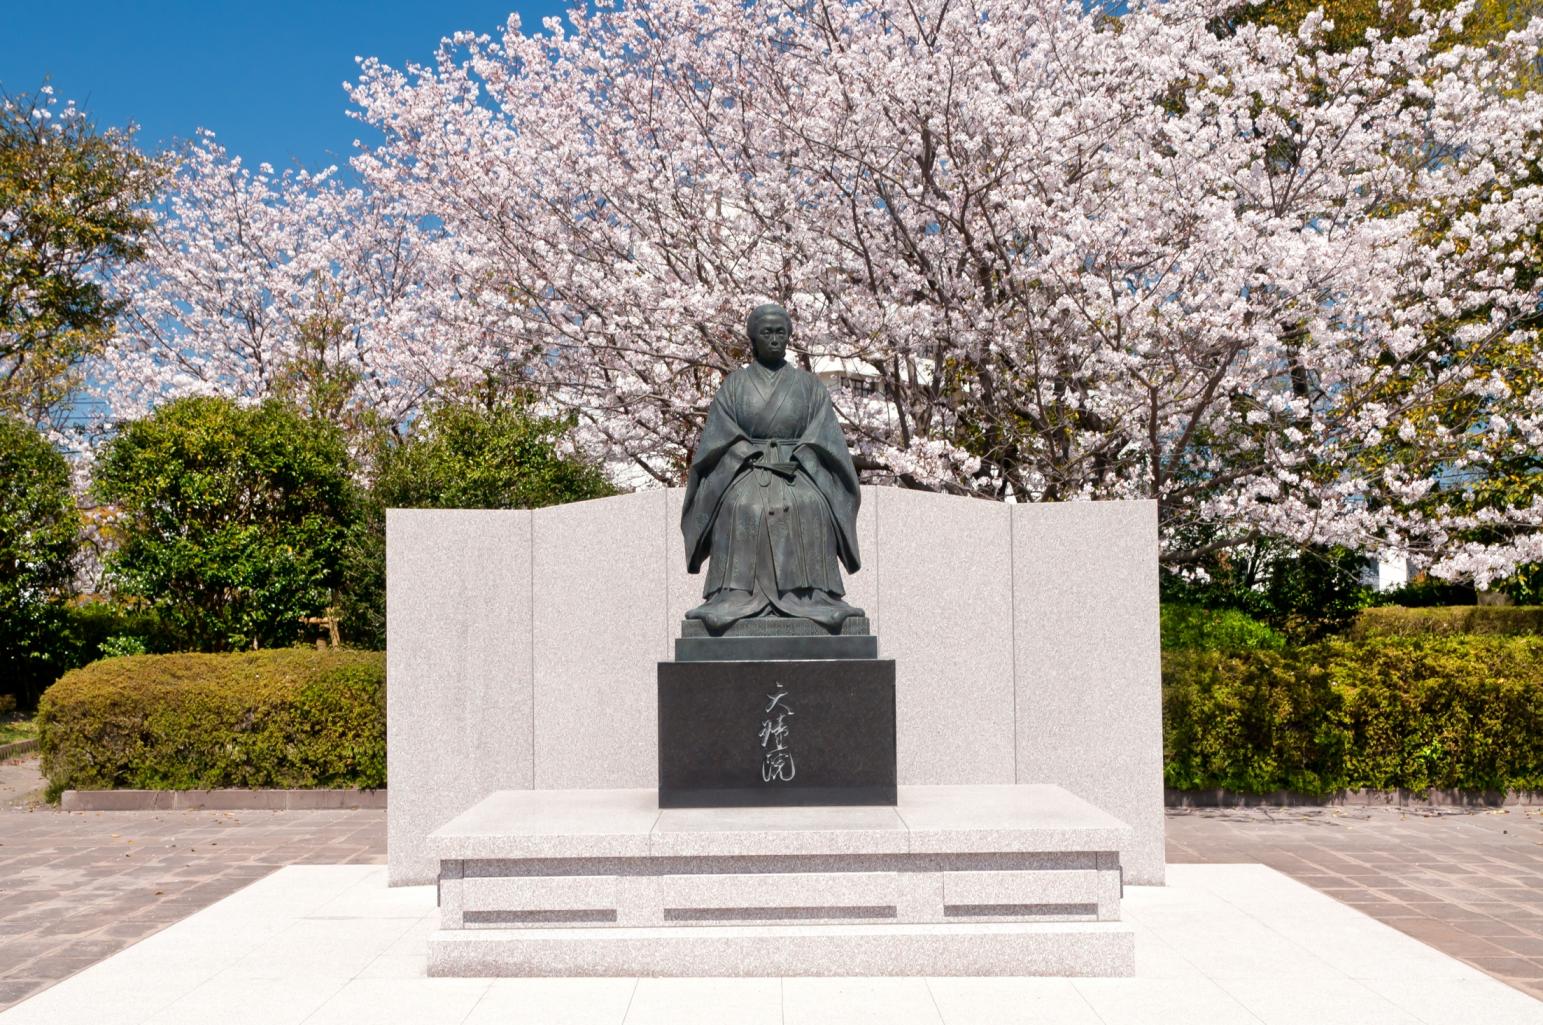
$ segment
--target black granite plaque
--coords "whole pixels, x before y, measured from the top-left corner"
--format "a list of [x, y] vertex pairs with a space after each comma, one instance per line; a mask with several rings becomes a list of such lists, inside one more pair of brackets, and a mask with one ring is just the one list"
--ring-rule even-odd
[[896, 800], [894, 660], [850, 659], [777, 661], [660, 662], [658, 666], [659, 801], [662, 808], [792, 805], [893, 805]]

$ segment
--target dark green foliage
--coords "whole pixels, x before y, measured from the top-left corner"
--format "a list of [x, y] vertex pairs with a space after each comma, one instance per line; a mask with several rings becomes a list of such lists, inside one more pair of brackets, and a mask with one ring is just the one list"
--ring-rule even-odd
[[1543, 606], [1487, 606], [1461, 605], [1445, 607], [1407, 608], [1394, 606], [1364, 609], [1358, 616], [1348, 635], [1354, 639], [1382, 636], [1448, 636], [1465, 634], [1516, 636], [1521, 635], [1543, 635]]
[[1524, 565], [1497, 588], [1503, 592], [1519, 605], [1543, 605], [1543, 561]]
[[576, 458], [559, 454], [558, 445], [572, 424], [564, 419], [536, 417], [522, 402], [504, 402], [490, 406], [467, 403], [433, 405], [408, 441], [384, 444], [376, 455], [376, 479], [363, 517], [349, 544], [346, 567], [349, 585], [342, 602], [342, 632], [348, 643], [375, 648], [385, 647], [385, 510], [389, 508], [535, 508], [615, 494], [615, 489], [597, 468]]
[[122, 542], [108, 560], [109, 575], [119, 593], [140, 600], [195, 650], [217, 650], [289, 644], [300, 636], [299, 617], [323, 615], [341, 581], [341, 558], [358, 506], [343, 435], [334, 425], [307, 419], [276, 400], [245, 408], [229, 400], [203, 397], [178, 400], [127, 426], [104, 448], [94, 483], [101, 500], [119, 507]]
[[1164, 603], [1160, 609], [1162, 649], [1253, 650], [1278, 650], [1285, 646], [1285, 636], [1267, 625], [1235, 609], [1207, 609], [1189, 605]]
[[435, 405], [428, 410], [424, 421], [408, 442], [386, 448], [377, 472], [374, 495], [386, 507], [417, 508], [534, 508], [615, 494], [615, 490], [597, 469], [582, 461], [559, 454], [558, 445], [572, 425], [568, 420], [536, 416], [521, 403], [503, 403], [492, 408], [468, 403]]
[[1362, 578], [1369, 559], [1361, 553], [1338, 547], [1316, 548], [1302, 550], [1279, 561], [1269, 574], [1265, 592], [1274, 617], [1266, 619], [1295, 639], [1314, 640], [1345, 630], [1359, 611], [1368, 604], [1374, 592]]
[[71, 605], [68, 610], [69, 637], [77, 656], [69, 668], [74, 668], [110, 655], [124, 652], [105, 650], [109, 648], [121, 648], [125, 643], [142, 647], [144, 653], [168, 653], [183, 648], [182, 639], [162, 621], [152, 609], [99, 600], [94, 600]]
[[68, 614], [63, 603], [72, 592], [73, 561], [79, 545], [80, 519], [70, 488], [70, 471], [66, 460], [38, 431], [14, 418], [0, 414], [0, 695], [11, 695], [22, 708], [30, 708], [44, 687], [75, 663], [66, 625]]
[[1234, 609], [1268, 625], [1295, 642], [1313, 641], [1346, 630], [1360, 609], [1375, 601], [1375, 591], [1362, 580], [1367, 557], [1348, 549], [1315, 547], [1302, 549], [1278, 541], [1261, 540], [1215, 556], [1204, 567], [1210, 579], [1197, 583], [1166, 571], [1160, 578], [1163, 603], [1188, 604], [1215, 610]]
[[42, 696], [38, 717], [43, 769], [53, 796], [65, 789], [142, 788], [146, 789], [383, 787], [385, 783], [385, 662], [383, 653], [292, 648], [227, 654], [148, 655], [106, 659], [68, 673]]
[[1403, 586], [1378, 593], [1374, 599], [1374, 604], [1411, 607], [1476, 605], [1476, 591], [1471, 583], [1459, 583], [1423, 576]]
[[1281, 652], [1168, 651], [1163, 660], [1166, 784], [1184, 790], [1223, 788], [1252, 793], [1288, 790], [1317, 795], [1357, 788], [1394, 789], [1543, 790], [1543, 637], [1453, 637], [1437, 638], [1375, 638], [1360, 642], [1330, 641]]
[[[103, 657], [119, 654], [172, 651], [180, 647], [180, 639], [161, 624], [153, 612], [96, 601], [77, 603], [65, 599], [70, 588], [65, 587], [53, 601], [33, 606], [31, 616], [20, 621], [31, 628], [30, 639], [13, 634], [0, 638], [0, 674], [0, 695], [11, 693], [20, 708], [31, 710], [45, 687], [65, 672]], [[8, 620], [13, 627], [18, 620]]]

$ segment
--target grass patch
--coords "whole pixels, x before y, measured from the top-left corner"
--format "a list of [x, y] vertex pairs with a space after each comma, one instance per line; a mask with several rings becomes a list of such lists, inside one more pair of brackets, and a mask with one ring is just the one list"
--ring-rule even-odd
[[29, 715], [0, 715], [0, 746], [20, 741], [36, 739], [38, 735], [38, 730], [34, 716]]

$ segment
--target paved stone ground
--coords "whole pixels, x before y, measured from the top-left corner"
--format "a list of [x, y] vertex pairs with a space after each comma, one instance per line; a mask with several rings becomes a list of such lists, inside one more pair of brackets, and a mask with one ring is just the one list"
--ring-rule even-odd
[[[64, 813], [34, 803], [40, 784], [34, 759], [0, 766], [0, 1010], [234, 892], [284, 864], [383, 863], [385, 848], [385, 813], [377, 810], [285, 812], [120, 812]], [[1543, 998], [1543, 807], [1480, 812], [1349, 808], [1175, 811], [1167, 818], [1169, 862], [1263, 862], [1533, 995]]]
[[25, 799], [41, 790], [35, 761], [0, 766], [0, 803], [21, 801], [0, 809], [0, 1010], [225, 897], [282, 866], [303, 863], [384, 863], [385, 812], [377, 810], [283, 812], [106, 812], [64, 813]]
[[1543, 807], [1519, 807], [1478, 811], [1444, 808], [1295, 808], [1170, 811], [1167, 820], [1167, 858], [1169, 862], [1259, 862], [1276, 869], [1543, 1000]]
[[43, 797], [44, 781], [38, 770], [38, 759], [34, 756], [25, 758], [0, 759], [0, 808], [37, 803]]

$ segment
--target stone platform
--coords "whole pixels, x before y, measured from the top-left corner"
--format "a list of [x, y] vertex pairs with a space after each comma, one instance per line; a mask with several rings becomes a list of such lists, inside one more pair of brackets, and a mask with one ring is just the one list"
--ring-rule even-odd
[[1119, 921], [1122, 886], [1118, 849], [1130, 839], [1128, 826], [1051, 784], [900, 787], [894, 807], [659, 808], [653, 790], [498, 791], [429, 836], [429, 848], [439, 860], [440, 929], [430, 936], [428, 973], [443, 976], [638, 975], [654, 976], [903, 975], [1011, 975], [1124, 976], [1134, 972], [1134, 934]]

